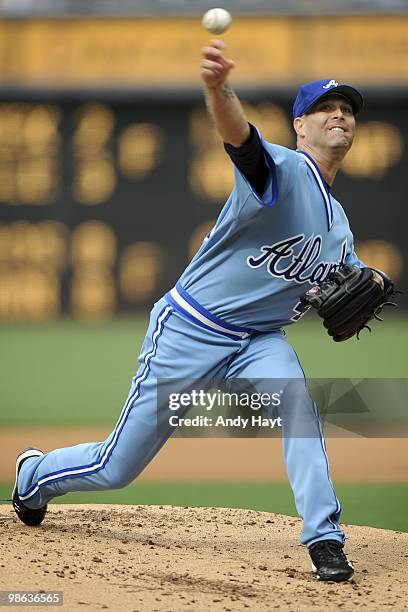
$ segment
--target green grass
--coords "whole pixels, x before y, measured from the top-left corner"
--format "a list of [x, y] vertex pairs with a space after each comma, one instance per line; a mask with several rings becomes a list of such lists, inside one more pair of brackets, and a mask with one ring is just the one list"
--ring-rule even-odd
[[374, 322], [372, 326], [372, 334], [365, 330], [360, 334], [360, 340], [353, 338], [345, 342], [335, 343], [328, 335], [324, 329], [320, 319], [312, 314], [309, 320], [301, 321], [297, 324], [287, 328], [287, 336], [297, 352], [308, 377], [325, 378], [408, 378], [408, 363], [407, 356], [408, 334], [408, 317], [388, 317], [384, 323]]
[[2, 365], [0, 376], [0, 424], [76, 424], [113, 422], [119, 413], [126, 398], [132, 377], [138, 369], [138, 355], [148, 320], [140, 318], [133, 320], [117, 320], [105, 325], [89, 325], [66, 321], [51, 324], [0, 326], [0, 361]]
[[[115, 320], [105, 325], [89, 325], [68, 321], [45, 324], [0, 325], [0, 425], [31, 424], [103, 424], [115, 422], [127, 395], [131, 379], [138, 367], [137, 358], [146, 328], [147, 318]], [[408, 378], [408, 362], [406, 358], [408, 339], [408, 318], [389, 319], [384, 323], [375, 323], [375, 331], [358, 341], [354, 339], [344, 343], [334, 343], [324, 331], [320, 321], [311, 317], [287, 329], [288, 336], [298, 353], [307, 375], [311, 377], [349, 377]]]
[[[178, 482], [154, 483], [140, 482], [119, 491], [70, 493], [62, 497], [55, 499], [55, 503], [83, 504], [88, 503], [165, 505], [246, 508], [296, 516], [296, 512], [292, 493], [287, 483], [183, 483]], [[408, 484], [338, 484], [335, 488], [343, 507], [342, 522], [347, 524], [368, 525], [375, 527], [408, 532], [408, 516], [406, 510], [408, 502]], [[0, 484], [0, 498], [9, 497], [12, 485]]]

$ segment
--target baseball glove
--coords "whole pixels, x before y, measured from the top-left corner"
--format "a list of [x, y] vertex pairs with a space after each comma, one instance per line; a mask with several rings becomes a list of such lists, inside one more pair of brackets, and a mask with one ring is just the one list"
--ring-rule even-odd
[[395, 290], [393, 281], [383, 272], [369, 267], [360, 268], [356, 266], [342, 264], [337, 271], [329, 275], [325, 280], [313, 287], [300, 297], [300, 301], [304, 306], [315, 308], [333, 340], [337, 342], [344, 341], [356, 334], [358, 339], [360, 331], [365, 328], [371, 331], [367, 323], [372, 319], [382, 320], [379, 315], [385, 305], [397, 306], [390, 299], [400, 292]]

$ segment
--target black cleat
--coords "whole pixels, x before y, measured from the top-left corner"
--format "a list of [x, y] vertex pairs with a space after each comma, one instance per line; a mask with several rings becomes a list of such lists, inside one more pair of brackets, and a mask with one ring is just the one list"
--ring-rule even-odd
[[29, 508], [22, 503], [19, 498], [17, 485], [19, 472], [24, 461], [32, 457], [38, 457], [45, 454], [40, 450], [35, 448], [30, 447], [27, 448], [18, 455], [16, 461], [16, 479], [12, 497], [12, 505], [19, 519], [28, 526], [37, 526], [41, 524], [47, 511], [47, 505], [44, 506], [38, 509], [33, 509]]
[[315, 572], [320, 580], [329, 580], [337, 582], [345, 581], [351, 578], [354, 572], [353, 566], [346, 556], [343, 551], [343, 545], [339, 542], [335, 540], [323, 540], [312, 545], [309, 549], [309, 553], [312, 560], [312, 571]]

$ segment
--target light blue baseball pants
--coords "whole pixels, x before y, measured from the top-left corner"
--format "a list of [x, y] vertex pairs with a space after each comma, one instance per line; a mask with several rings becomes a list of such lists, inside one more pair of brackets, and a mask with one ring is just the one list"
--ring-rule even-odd
[[[128, 397], [114, 429], [105, 441], [81, 444], [72, 447], [57, 449], [39, 457], [30, 458], [23, 463], [19, 474], [18, 489], [21, 501], [27, 506], [33, 508], [41, 507], [56, 497], [72, 491], [90, 491], [122, 488], [132, 482], [148, 464], [172, 433], [172, 428], [157, 428], [157, 379], [175, 378], [180, 379], [290, 378], [303, 380], [304, 375], [296, 355], [282, 331], [263, 333], [243, 339], [230, 338], [216, 331], [205, 329], [185, 318], [162, 298], [153, 308], [148, 329], [139, 359], [140, 367], [132, 382]], [[327, 455], [316, 408], [304, 385], [301, 399], [297, 393], [296, 406], [290, 414], [288, 431], [283, 430], [283, 443], [285, 464], [299, 514], [303, 519], [301, 542], [308, 546], [320, 540], [331, 539], [343, 542], [345, 537], [338, 523], [341, 509], [329, 476]], [[291, 418], [293, 427], [299, 415], [314, 424], [315, 435], [291, 435]]]

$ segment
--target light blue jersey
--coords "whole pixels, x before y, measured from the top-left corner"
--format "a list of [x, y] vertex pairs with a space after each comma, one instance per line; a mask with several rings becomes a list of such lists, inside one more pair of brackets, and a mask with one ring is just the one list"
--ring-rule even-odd
[[172, 306], [193, 318], [199, 312], [215, 324], [222, 322], [244, 332], [277, 330], [299, 319], [304, 312], [299, 301], [300, 296], [314, 284], [324, 279], [341, 264], [345, 262], [359, 265], [353, 246], [353, 238], [347, 218], [340, 204], [331, 196], [315, 162], [305, 152], [292, 150], [261, 140], [270, 171], [270, 179], [261, 199], [241, 173], [235, 166], [235, 186], [220, 214], [216, 224], [183, 274], [175, 289], [167, 296]]

